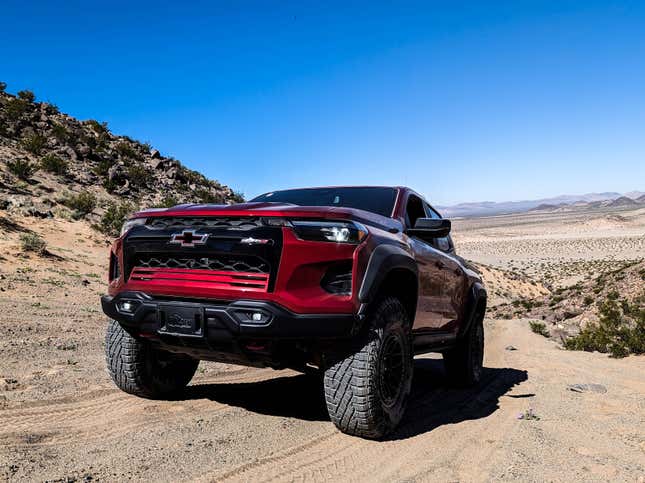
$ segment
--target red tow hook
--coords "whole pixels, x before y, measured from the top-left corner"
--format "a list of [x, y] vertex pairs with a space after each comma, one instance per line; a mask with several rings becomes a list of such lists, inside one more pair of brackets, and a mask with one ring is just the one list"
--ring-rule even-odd
[[261, 351], [266, 349], [266, 345], [258, 343], [259, 342], [250, 342], [245, 345], [245, 348], [251, 351]]

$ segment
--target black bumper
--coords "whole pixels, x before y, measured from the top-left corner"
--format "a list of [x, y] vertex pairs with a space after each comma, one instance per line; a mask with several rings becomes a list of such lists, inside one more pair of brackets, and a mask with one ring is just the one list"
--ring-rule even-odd
[[[105, 295], [101, 298], [102, 308], [106, 315], [138, 333], [154, 335], [161, 337], [189, 339], [204, 339], [209, 342], [228, 341], [239, 339], [331, 339], [351, 337], [359, 328], [359, 319], [351, 314], [295, 314], [276, 304], [270, 302], [247, 300], [212, 302], [162, 298], [156, 298], [141, 292], [123, 292], [114, 297]], [[192, 314], [203, 322], [196, 327], [177, 330], [166, 320], [165, 314], [174, 311]], [[262, 314], [257, 321], [252, 318], [252, 314]], [[124, 305], [130, 304], [129, 310], [124, 310]]]

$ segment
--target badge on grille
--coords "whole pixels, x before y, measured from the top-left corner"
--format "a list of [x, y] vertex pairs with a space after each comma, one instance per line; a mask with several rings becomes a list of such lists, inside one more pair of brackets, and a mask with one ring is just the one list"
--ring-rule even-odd
[[240, 240], [241, 245], [242, 244], [251, 245], [263, 245], [272, 244], [272, 240], [268, 239], [257, 239], [252, 237], [248, 237]]
[[172, 234], [169, 243], [174, 244], [178, 244], [184, 247], [193, 247], [197, 245], [203, 245], [207, 242], [209, 235], [207, 234], [200, 234], [193, 230], [185, 230], [180, 233]]

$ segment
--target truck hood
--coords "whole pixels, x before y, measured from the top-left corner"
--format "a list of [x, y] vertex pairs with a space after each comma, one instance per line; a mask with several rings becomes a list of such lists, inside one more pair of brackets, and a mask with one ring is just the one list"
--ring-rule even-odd
[[251, 202], [231, 205], [194, 204], [180, 205], [171, 208], [151, 209], [141, 211], [134, 214], [132, 218], [171, 217], [180, 217], [193, 216], [198, 217], [211, 216], [234, 217], [278, 217], [291, 218], [344, 219], [359, 221], [389, 229], [401, 230], [402, 226], [399, 221], [370, 212], [357, 209], [341, 207], [309, 206], [300, 206], [289, 204], [265, 202]]

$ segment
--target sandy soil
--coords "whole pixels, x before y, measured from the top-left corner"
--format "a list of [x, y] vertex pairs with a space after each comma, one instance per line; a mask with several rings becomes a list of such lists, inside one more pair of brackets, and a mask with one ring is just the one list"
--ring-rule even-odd
[[467, 259], [527, 276], [540, 283], [555, 286], [568, 286], [580, 281], [590, 279], [602, 272], [619, 267], [622, 262], [645, 259], [645, 209], [617, 210], [600, 209], [587, 211], [556, 213], [532, 213], [460, 220], [453, 221], [453, 236], [459, 253]]
[[[115, 388], [106, 372], [103, 357], [104, 319], [97, 300], [104, 287], [106, 241], [82, 223], [33, 219], [11, 220], [0, 210], [4, 236], [0, 241], [0, 476], [10, 481], [172, 481], [183, 479], [202, 481], [298, 481], [302, 480], [365, 481], [643, 481], [645, 471], [645, 356], [615, 360], [601, 354], [562, 351], [555, 343], [531, 332], [526, 320], [486, 320], [485, 378], [478, 387], [468, 390], [453, 389], [445, 377], [440, 359], [425, 356], [416, 361], [412, 401], [401, 428], [386, 442], [372, 442], [342, 435], [327, 418], [318, 378], [285, 371], [263, 370], [203, 362], [191, 385], [179, 400], [151, 401], [126, 395]], [[491, 255], [490, 264], [504, 269], [505, 255], [493, 260], [490, 236], [514, 242], [518, 235], [502, 228], [472, 227], [455, 234], [461, 251]], [[44, 258], [22, 253], [18, 238], [27, 228], [46, 236], [51, 254]], [[572, 392], [570, 384], [601, 384], [607, 392]], [[539, 420], [518, 419], [518, 414], [531, 409]], [[639, 233], [637, 228], [624, 237], [627, 244]], [[635, 252], [625, 248], [624, 257], [637, 256], [641, 241]], [[572, 260], [576, 255], [562, 250]]]

